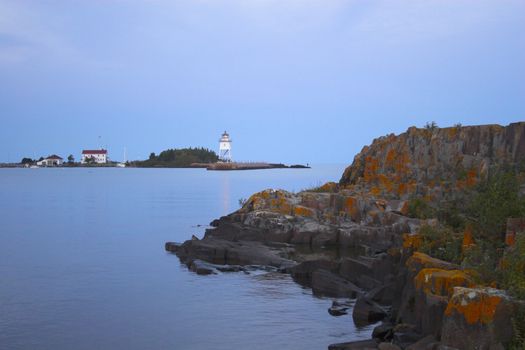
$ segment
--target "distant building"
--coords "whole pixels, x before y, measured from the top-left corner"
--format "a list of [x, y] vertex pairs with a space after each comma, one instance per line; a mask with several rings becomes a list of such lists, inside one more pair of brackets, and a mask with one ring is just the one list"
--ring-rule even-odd
[[223, 162], [232, 162], [231, 147], [232, 140], [230, 139], [229, 134], [225, 131], [222, 135], [221, 139], [219, 141], [219, 160]]
[[56, 155], [52, 155], [42, 160], [37, 162], [37, 165], [40, 166], [59, 166], [63, 164], [63, 158], [60, 157]]
[[85, 164], [89, 162], [92, 162], [98, 164], [102, 164], [107, 163], [108, 159], [107, 154], [107, 150], [101, 149], [99, 150], [84, 150], [82, 151], [81, 164]]

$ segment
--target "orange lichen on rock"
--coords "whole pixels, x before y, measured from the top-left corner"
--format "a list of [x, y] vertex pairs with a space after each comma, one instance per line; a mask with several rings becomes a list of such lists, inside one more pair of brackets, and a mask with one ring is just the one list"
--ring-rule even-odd
[[380, 210], [383, 211], [385, 210], [388, 204], [387, 201], [380, 199], [378, 200], [376, 200], [375, 203], [376, 207]]
[[403, 239], [403, 248], [410, 249], [417, 249], [421, 246], [422, 242], [422, 238], [420, 234], [414, 234], [406, 233], [402, 235]]
[[313, 209], [302, 206], [295, 206], [293, 209], [294, 215], [299, 216], [313, 218], [316, 214], [314, 210]]
[[408, 184], [408, 187], [407, 192], [410, 193], [415, 193], [417, 188], [417, 182], [414, 180], [410, 180]]
[[423, 268], [414, 279], [416, 288], [423, 291], [428, 294], [432, 294], [440, 296], [451, 296], [454, 290], [454, 287], [472, 287], [474, 284], [470, 277], [463, 271], [459, 270], [447, 270], [436, 268]]
[[337, 192], [338, 186], [339, 185], [334, 182], [328, 182], [319, 187], [317, 189], [318, 192]]
[[359, 210], [358, 206], [357, 199], [353, 197], [346, 197], [344, 204], [344, 208], [343, 208], [345, 213], [350, 215], [353, 220], [356, 221], [359, 219]]
[[278, 190], [264, 190], [253, 195], [248, 199], [246, 207], [250, 207], [254, 210], [267, 210], [287, 215], [291, 215], [292, 206], [289, 202], [288, 198], [289, 194], [287, 192]]
[[418, 273], [421, 269], [428, 268], [437, 268], [445, 270], [455, 270], [459, 267], [454, 264], [438, 259], [432, 257], [426, 254], [419, 252], [414, 252], [411, 257], [407, 260], [406, 265], [411, 273]]
[[450, 316], [456, 313], [462, 315], [468, 324], [487, 324], [493, 321], [496, 310], [502, 299], [500, 291], [490, 288], [477, 289], [463, 288], [455, 288], [453, 295], [449, 302], [445, 311], [445, 316]]
[[396, 153], [394, 149], [390, 149], [387, 153], [386, 158], [386, 163], [385, 165], [389, 167], [393, 167], [394, 165], [394, 161], [396, 157]]
[[473, 187], [477, 182], [477, 173], [475, 169], [471, 169], [467, 172], [466, 185], [466, 186], [471, 187]]
[[405, 175], [409, 172], [409, 168], [408, 165], [410, 162], [410, 158], [409, 154], [405, 151], [404, 151], [397, 155], [396, 160], [394, 167], [395, 172], [399, 174], [400, 175]]
[[270, 205], [269, 209], [272, 211], [280, 213], [286, 215], [290, 215], [292, 208], [292, 207], [285, 197], [279, 196], [279, 197], [271, 199], [270, 201]]
[[383, 174], [379, 174], [381, 175], [378, 175], [379, 182], [384, 189], [389, 192], [392, 192], [393, 188], [393, 184], [391, 180], [385, 175]]
[[465, 229], [464, 233], [463, 234], [462, 248], [463, 250], [467, 249], [475, 244], [473, 237], [472, 227], [469, 224]]
[[401, 207], [400, 211], [402, 215], [407, 216], [408, 216], [409, 208], [409, 203], [408, 201], [404, 201], [402, 206]]
[[457, 135], [460, 129], [459, 127], [450, 127], [452, 128], [447, 128], [449, 138], [452, 139]]
[[506, 233], [505, 238], [505, 243], [507, 246], [511, 246], [515, 245], [516, 241], [516, 233], [512, 231], [510, 231]]
[[375, 186], [370, 189], [370, 193], [375, 196], [379, 196], [381, 192], [381, 189], [378, 187]]
[[365, 182], [369, 183], [370, 182], [374, 181], [376, 178], [377, 172], [379, 167], [379, 163], [377, 159], [370, 157], [372, 156], [367, 156], [365, 159], [364, 178]]
[[248, 199], [246, 203], [241, 210], [246, 210], [244, 209], [250, 206], [255, 210], [262, 209], [266, 206], [266, 199], [269, 198], [268, 190], [266, 190], [254, 194]]
[[407, 185], [404, 183], [399, 183], [398, 186], [397, 190], [397, 194], [400, 196], [404, 195], [407, 191]]

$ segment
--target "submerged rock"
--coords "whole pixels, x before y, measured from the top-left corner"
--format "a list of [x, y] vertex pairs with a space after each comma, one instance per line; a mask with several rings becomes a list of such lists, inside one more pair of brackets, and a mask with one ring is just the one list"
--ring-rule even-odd
[[189, 265], [189, 269], [199, 275], [203, 275], [216, 274], [217, 272], [216, 268], [211, 264], [209, 264], [201, 260], [197, 259], [192, 261]]
[[347, 302], [333, 301], [331, 306], [328, 310], [329, 314], [333, 316], [340, 316], [348, 314], [348, 310], [353, 306], [353, 302]]

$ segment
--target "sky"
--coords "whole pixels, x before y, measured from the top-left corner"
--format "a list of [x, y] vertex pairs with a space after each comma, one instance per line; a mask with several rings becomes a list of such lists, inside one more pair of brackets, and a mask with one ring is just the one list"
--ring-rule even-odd
[[434, 121], [440, 126], [498, 123], [504, 125], [525, 119], [525, 0], [160, 0], [0, 0], [0, 162], [20, 161], [22, 157], [36, 158], [51, 154], [80, 156], [81, 150], [107, 146], [111, 158], [121, 160], [126, 147], [128, 159], [143, 159], [166, 148], [205, 147], [218, 151], [218, 140], [225, 129], [233, 138], [232, 153], [235, 160], [295, 163], [351, 163], [355, 154], [377, 137]]

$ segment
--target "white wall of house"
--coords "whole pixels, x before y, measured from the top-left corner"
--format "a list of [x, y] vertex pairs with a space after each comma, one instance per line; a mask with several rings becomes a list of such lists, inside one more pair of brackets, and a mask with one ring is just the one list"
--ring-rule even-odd
[[107, 154], [82, 154], [81, 162], [82, 164], [86, 164], [88, 159], [93, 159], [95, 163], [100, 164], [107, 163]]
[[59, 166], [63, 164], [63, 160], [61, 159], [45, 159], [41, 161], [36, 162], [38, 166]]

